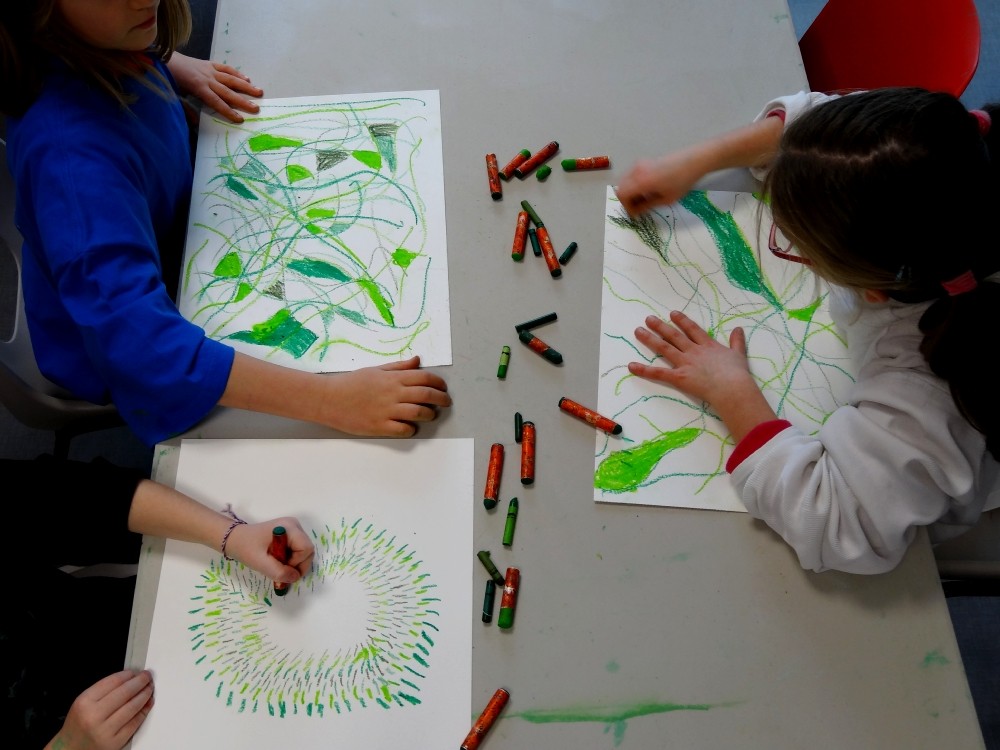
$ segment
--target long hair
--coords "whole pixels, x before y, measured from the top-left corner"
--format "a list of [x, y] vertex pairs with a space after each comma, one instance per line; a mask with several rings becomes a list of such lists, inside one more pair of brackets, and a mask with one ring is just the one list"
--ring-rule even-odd
[[[0, 97], [0, 111], [8, 115], [21, 115], [38, 98], [54, 57], [126, 106], [132, 100], [121, 83], [128, 78], [154, 88], [166, 86], [166, 80], [149, 79], [150, 62], [146, 55], [122, 51], [100, 49], [89, 45], [72, 32], [58, 12], [55, 0], [9, 0], [0, 4], [0, 79], [2, 86]], [[157, 12], [157, 35], [153, 45], [145, 53], [166, 61], [180, 45], [187, 41], [191, 31], [191, 15], [188, 0], [160, 0]]]
[[[1000, 203], [1000, 105], [987, 106], [995, 121], [988, 137], [981, 136], [976, 120], [954, 96], [913, 88], [889, 88], [848, 95], [816, 106], [788, 125], [765, 184], [775, 221], [822, 278], [850, 288], [880, 290], [903, 302], [933, 301], [919, 322], [924, 337], [919, 348], [934, 373], [947, 381], [956, 405], [965, 418], [986, 437], [988, 451], [1000, 459], [1000, 398], [996, 394], [988, 342], [983, 335], [1000, 316], [1000, 285], [984, 279], [1000, 269], [1000, 243], [992, 217]], [[952, 295], [942, 285], [968, 272], [976, 279], [975, 289]]]

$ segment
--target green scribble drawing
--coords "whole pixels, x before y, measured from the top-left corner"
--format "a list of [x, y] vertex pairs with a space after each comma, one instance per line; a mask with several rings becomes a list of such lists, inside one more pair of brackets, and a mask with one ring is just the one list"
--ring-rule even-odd
[[421, 705], [421, 684], [432, 668], [440, 602], [435, 585], [408, 542], [362, 519], [341, 519], [337, 525], [311, 530], [316, 551], [311, 571], [296, 583], [280, 602], [286, 607], [293, 598], [321, 596], [324, 588], [343, 587], [348, 580], [361, 587], [369, 605], [362, 639], [330, 643], [320, 652], [307, 652], [294, 643], [281, 642], [271, 625], [275, 604], [271, 593], [272, 581], [237, 562], [216, 557], [192, 584], [187, 629], [193, 663], [201, 668], [207, 694], [221, 700], [226, 708], [280, 718], [298, 714], [317, 719], [365, 710], [387, 710]]
[[623, 425], [621, 436], [597, 435], [595, 455], [595, 501], [707, 508], [737, 511], [744, 510], [731, 487], [724, 467], [735, 445], [721, 421], [704, 403], [695, 403], [677, 390], [630, 375], [626, 366], [633, 361], [668, 367], [637, 341], [634, 332], [651, 314], [667, 321], [671, 310], [683, 312], [726, 344], [737, 325], [745, 330], [751, 371], [777, 414], [808, 434], [815, 434], [834, 410], [846, 401], [853, 378], [844, 340], [830, 320], [830, 292], [806, 266], [774, 255], [769, 251], [770, 209], [756, 194], [692, 191], [675, 205], [634, 218], [626, 217], [609, 187], [606, 208], [598, 411]]
[[701, 703], [686, 704], [667, 702], [648, 702], [629, 706], [611, 706], [581, 707], [562, 709], [539, 709], [508, 713], [501, 718], [510, 719], [518, 718], [536, 724], [571, 723], [597, 723], [605, 725], [604, 733], [613, 733], [615, 747], [619, 747], [623, 742], [628, 720], [640, 717], [683, 711], [705, 712], [719, 708], [735, 707], [739, 702], [717, 704]]
[[451, 351], [439, 104], [436, 91], [384, 95], [262, 100], [259, 114], [238, 125], [206, 116], [200, 131], [188, 235], [178, 304], [183, 314], [213, 337], [253, 356], [307, 371], [332, 372], [397, 361], [419, 353], [424, 365], [451, 364]]

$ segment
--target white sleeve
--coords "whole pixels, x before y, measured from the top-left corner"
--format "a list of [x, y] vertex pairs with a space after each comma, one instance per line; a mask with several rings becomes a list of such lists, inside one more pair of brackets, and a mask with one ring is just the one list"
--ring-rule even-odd
[[916, 373], [898, 371], [859, 381], [852, 399], [856, 406], [845, 406], [835, 411], [816, 435], [808, 436], [794, 426], [781, 431], [734, 469], [731, 480], [750, 514], [766, 522], [794, 549], [803, 568], [819, 571], [831, 569], [872, 575], [890, 570], [900, 562], [920, 526], [930, 526], [947, 515], [971, 526], [983, 506], [979, 473], [984, 449], [983, 438], [955, 411], [947, 388]]
[[[795, 94], [778, 97], [767, 103], [758, 115], [754, 118], [754, 122], [758, 122], [768, 116], [771, 112], [779, 111], [784, 113], [783, 121], [788, 124], [801, 114], [816, 105], [839, 97], [838, 96], [816, 92], [801, 91]], [[751, 167], [751, 173], [757, 180], [763, 180], [767, 173], [769, 167]]]

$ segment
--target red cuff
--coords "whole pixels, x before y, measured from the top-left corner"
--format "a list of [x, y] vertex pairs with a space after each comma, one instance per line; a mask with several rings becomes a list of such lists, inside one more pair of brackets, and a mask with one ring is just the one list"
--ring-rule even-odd
[[754, 427], [738, 444], [726, 464], [725, 468], [728, 473], [732, 473], [743, 461], [755, 452], [777, 434], [787, 428], [792, 426], [789, 421], [781, 419], [763, 422]]
[[764, 117], [775, 117], [779, 119], [784, 123], [786, 118], [786, 113], [784, 109], [775, 109], [768, 112]]

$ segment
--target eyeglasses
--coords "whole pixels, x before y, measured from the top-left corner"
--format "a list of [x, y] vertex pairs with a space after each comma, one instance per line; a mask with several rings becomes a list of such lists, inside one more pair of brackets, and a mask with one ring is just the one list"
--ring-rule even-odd
[[793, 243], [789, 241], [786, 248], [782, 249], [777, 242], [777, 233], [778, 229], [776, 224], [772, 222], [769, 235], [768, 248], [773, 255], [787, 261], [799, 263], [808, 266], [812, 266], [812, 261], [799, 255], [794, 255], [790, 252], [793, 248]]

